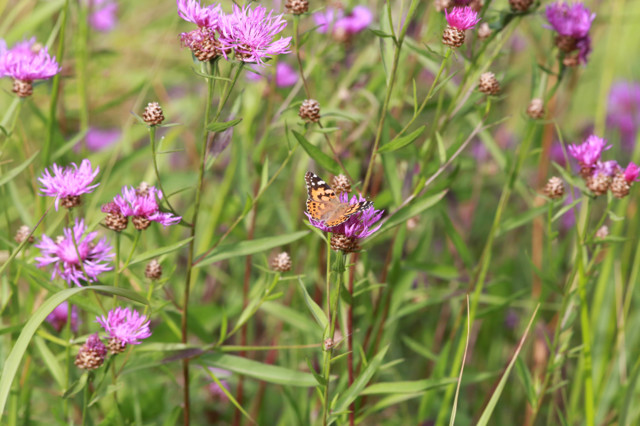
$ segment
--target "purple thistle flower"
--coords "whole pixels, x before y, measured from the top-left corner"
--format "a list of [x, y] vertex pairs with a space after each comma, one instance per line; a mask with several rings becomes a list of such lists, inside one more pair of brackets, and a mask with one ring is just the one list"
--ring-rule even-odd
[[102, 326], [109, 335], [111, 339], [116, 339], [122, 348], [127, 344], [140, 344], [142, 339], [145, 339], [151, 336], [149, 325], [150, 322], [147, 317], [138, 313], [137, 311], [126, 308], [117, 307], [117, 308], [108, 312], [106, 320], [104, 316], [96, 317], [97, 322]]
[[595, 165], [593, 172], [593, 176], [601, 175], [609, 177], [613, 177], [620, 172], [621, 172], [621, 168], [615, 160], [611, 160], [603, 162], [598, 161]]
[[165, 226], [173, 225], [179, 223], [182, 217], [174, 216], [170, 213], [160, 211], [157, 200], [162, 198], [162, 192], [154, 187], [149, 187], [147, 193], [139, 193], [132, 187], [122, 187], [121, 195], [117, 195], [114, 200], [103, 208], [103, 212], [110, 213], [118, 213], [126, 217], [133, 217], [132, 221], [138, 230], [146, 229], [149, 225], [149, 222], [157, 222]]
[[[276, 67], [275, 76], [276, 82], [276, 86], [281, 88], [293, 86], [298, 80], [298, 74], [295, 69], [288, 64], [287, 63], [279, 62]], [[259, 81], [265, 77], [255, 72], [247, 72], [247, 79], [251, 81]], [[267, 80], [272, 80], [269, 76]]]
[[47, 48], [36, 43], [35, 38], [29, 40], [17, 43], [12, 49], [7, 49], [5, 40], [0, 40], [0, 77], [8, 76], [20, 81], [29, 82], [40, 79], [49, 79], [58, 73], [61, 69], [55, 58], [50, 56]]
[[200, 0], [177, 0], [178, 15], [184, 20], [195, 24], [202, 28], [208, 28], [213, 30], [217, 29], [222, 12], [219, 5], [202, 6]]
[[54, 240], [44, 234], [41, 241], [34, 246], [41, 250], [41, 256], [35, 258], [38, 267], [42, 268], [49, 265], [53, 265], [52, 279], [59, 276], [66, 281], [69, 285], [74, 284], [81, 287], [80, 280], [91, 282], [96, 281], [99, 274], [113, 269], [108, 263], [114, 255], [111, 251], [112, 249], [105, 237], [96, 243], [92, 242], [97, 237], [97, 232], [88, 232], [83, 219], [76, 219], [73, 228], [63, 228], [63, 235]]
[[480, 20], [478, 13], [471, 8], [467, 6], [465, 7], [455, 7], [451, 9], [451, 12], [448, 12], [445, 8], [445, 15], [448, 25], [453, 28], [463, 31], [473, 28]]
[[[102, 151], [115, 143], [120, 138], [122, 133], [120, 129], [103, 129], [92, 127], [90, 127], [85, 137], [86, 146], [89, 151], [96, 152]], [[74, 152], [80, 152], [82, 145], [79, 141], [74, 148]]]
[[324, 10], [325, 11], [320, 11], [313, 14], [313, 18], [315, 23], [317, 27], [316, 32], [323, 34], [328, 32], [338, 20], [342, 19], [344, 16], [342, 9], [337, 9], [329, 7]]
[[634, 181], [636, 181], [638, 178], [640, 174], [640, 167], [638, 167], [635, 163], [631, 162], [624, 171], [623, 176], [626, 182], [630, 184]]
[[582, 166], [589, 167], [593, 167], [598, 162], [603, 151], [612, 147], [610, 146], [606, 146], [606, 140], [603, 139], [595, 135], [590, 135], [587, 140], [580, 145], [571, 144], [568, 148], [569, 154], [578, 160]]
[[620, 133], [622, 142], [630, 149], [635, 141], [638, 130], [640, 126], [640, 84], [635, 82], [630, 82], [620, 81], [613, 84], [610, 90], [608, 101], [608, 108], [607, 123], [611, 126], [618, 129]]
[[[46, 321], [51, 324], [56, 331], [59, 332], [63, 329], [67, 322], [68, 316], [68, 308], [69, 304], [66, 300], [59, 305], [47, 316]], [[71, 322], [70, 327], [73, 332], [77, 332], [78, 326], [78, 314], [76, 306], [72, 306], [71, 311]]]
[[89, 23], [94, 30], [101, 32], [108, 32], [114, 29], [117, 23], [117, 14], [118, 6], [116, 1], [112, 0], [87, 0], [90, 8]]
[[547, 6], [545, 12], [548, 21], [552, 28], [559, 34], [565, 36], [569, 36], [579, 40], [587, 36], [591, 26], [592, 22], [595, 18], [595, 13], [591, 13], [589, 9], [581, 2], [576, 2], [572, 4], [562, 1], [558, 1]]
[[[309, 219], [310, 223], [315, 227], [325, 232], [330, 232], [334, 234], [339, 234], [350, 238], [363, 239], [371, 235], [381, 227], [382, 223], [373, 226], [379, 221], [385, 210], [376, 210], [371, 203], [368, 208], [351, 216], [348, 220], [339, 225], [332, 227], [327, 227], [324, 221], [320, 221], [313, 219], [306, 211], [305, 213]], [[367, 200], [360, 195], [355, 195], [350, 198], [348, 194], [343, 192], [338, 196], [341, 202], [353, 205]]]
[[237, 59], [244, 62], [252, 62], [263, 65], [265, 59], [273, 55], [288, 53], [292, 37], [280, 38], [277, 42], [273, 40], [276, 35], [284, 30], [287, 24], [282, 15], [273, 16], [273, 10], [266, 15], [266, 8], [259, 6], [252, 10], [248, 5], [241, 8], [234, 5], [232, 14], [220, 19], [218, 30], [220, 34], [219, 40], [223, 46], [222, 54], [227, 58], [226, 49], [234, 48]]
[[354, 7], [348, 15], [344, 14], [343, 10], [329, 7], [323, 11], [314, 13], [313, 16], [314, 21], [318, 27], [317, 32], [324, 34], [331, 29], [334, 36], [338, 38], [344, 38], [360, 32], [367, 28], [373, 21], [374, 17], [372, 12], [367, 6], [359, 5]]
[[45, 196], [56, 197], [55, 204], [56, 212], [58, 209], [60, 200], [62, 200], [64, 206], [70, 208], [79, 204], [79, 196], [86, 193], [91, 193], [100, 183], [90, 185], [99, 172], [99, 166], [93, 171], [91, 163], [88, 159], [84, 159], [79, 167], [73, 162], [69, 167], [63, 168], [54, 163], [52, 167], [53, 175], [47, 168], [38, 179], [42, 185], [41, 191]]

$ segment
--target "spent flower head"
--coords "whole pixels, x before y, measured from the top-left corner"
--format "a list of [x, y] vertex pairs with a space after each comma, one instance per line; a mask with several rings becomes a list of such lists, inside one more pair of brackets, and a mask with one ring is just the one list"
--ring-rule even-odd
[[117, 339], [118, 343], [123, 347], [127, 344], [140, 344], [142, 339], [145, 339], [151, 336], [148, 318], [134, 310], [127, 308], [118, 307], [109, 311], [106, 318], [103, 316], [96, 317], [97, 322], [103, 327], [111, 339]]
[[222, 54], [227, 58], [227, 49], [234, 49], [236, 58], [241, 61], [262, 64], [273, 55], [288, 53], [291, 41], [291, 37], [282, 38], [274, 40], [277, 35], [284, 30], [287, 24], [282, 14], [274, 16], [273, 11], [267, 12], [266, 8], [259, 6], [252, 10], [250, 6], [239, 7], [234, 4], [232, 14], [226, 16], [220, 20], [218, 30], [220, 34], [219, 40], [223, 47]]
[[41, 256], [35, 258], [38, 267], [42, 268], [51, 265], [53, 269], [51, 277], [61, 276], [69, 285], [74, 284], [81, 286], [80, 281], [91, 282], [95, 281], [100, 274], [113, 268], [108, 264], [114, 255], [105, 237], [96, 243], [97, 232], [88, 232], [83, 219], [76, 219], [73, 227], [63, 229], [63, 236], [58, 237], [54, 240], [43, 234], [41, 241], [34, 245], [41, 250]]
[[79, 166], [74, 163], [64, 168], [54, 163], [50, 172], [47, 168], [38, 179], [43, 187], [39, 190], [46, 196], [55, 197], [55, 209], [58, 210], [60, 199], [65, 207], [72, 207], [79, 204], [79, 196], [86, 193], [91, 193], [100, 183], [91, 184], [99, 172], [99, 167], [93, 169], [91, 163], [88, 159], [84, 159]]

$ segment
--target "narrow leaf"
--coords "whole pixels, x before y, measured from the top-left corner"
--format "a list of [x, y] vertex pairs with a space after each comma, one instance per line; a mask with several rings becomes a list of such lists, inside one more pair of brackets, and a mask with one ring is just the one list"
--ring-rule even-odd
[[307, 291], [301, 279], [299, 279], [299, 285], [303, 294], [304, 300], [311, 313], [315, 319], [322, 328], [323, 331], [327, 329], [328, 325], [328, 320], [324, 312], [310, 296]]
[[3, 174], [0, 178], [0, 187], [10, 181], [24, 170], [24, 169], [28, 167], [38, 154], [40, 151], [36, 151], [32, 156], [22, 163], [16, 167]]
[[301, 134], [293, 130], [292, 132], [299, 143], [311, 158], [315, 160], [319, 165], [333, 174], [337, 175], [341, 173], [341, 169], [338, 163], [331, 157], [323, 152], [317, 147], [312, 144]]
[[426, 127], [425, 126], [421, 126], [413, 132], [407, 135], [396, 138], [384, 145], [378, 149], [378, 153], [383, 153], [392, 152], [400, 149], [412, 143], [422, 134]]
[[156, 258], [163, 255], [177, 250], [188, 244], [192, 240], [192, 236], [186, 239], [174, 244], [167, 246], [162, 247], [145, 252], [133, 259], [128, 265], [129, 266], [151, 259]]
[[207, 126], [207, 130], [211, 132], [220, 132], [225, 130], [231, 127], [233, 127], [240, 123], [242, 121], [242, 117], [237, 119], [232, 120], [225, 122], [213, 122], [208, 124]]

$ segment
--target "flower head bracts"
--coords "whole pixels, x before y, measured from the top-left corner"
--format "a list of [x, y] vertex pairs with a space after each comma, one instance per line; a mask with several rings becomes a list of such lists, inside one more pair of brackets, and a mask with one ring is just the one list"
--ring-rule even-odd
[[560, 35], [572, 37], [576, 39], [581, 39], [587, 36], [591, 26], [592, 22], [595, 18], [595, 13], [591, 13], [589, 9], [581, 2], [577, 2], [572, 4], [562, 1], [558, 1], [546, 6], [545, 13], [548, 21], [552, 28]]
[[119, 307], [108, 312], [106, 320], [104, 316], [96, 317], [97, 322], [102, 326], [109, 335], [111, 339], [117, 339], [121, 346], [128, 344], [140, 344], [142, 339], [145, 339], [151, 336], [149, 325], [150, 322], [146, 316], [139, 314], [137, 311]]
[[578, 160], [581, 166], [591, 168], [599, 161], [603, 151], [611, 148], [612, 145], [606, 146], [606, 140], [603, 139], [595, 135], [590, 135], [587, 140], [580, 145], [573, 144], [568, 146], [568, 150], [571, 155]]
[[[383, 215], [384, 210], [377, 210], [372, 206], [358, 213], [353, 215], [343, 223], [333, 227], [329, 227], [322, 221], [314, 220], [306, 211], [305, 213], [309, 219], [310, 223], [315, 227], [325, 232], [330, 232], [334, 234], [339, 234], [351, 238], [363, 239], [368, 237], [378, 230], [382, 224], [376, 224]], [[341, 193], [338, 197], [342, 203], [356, 204], [360, 202], [366, 201], [366, 199], [360, 195], [353, 195], [350, 199], [348, 193]]]
[[177, 0], [178, 15], [184, 20], [195, 24], [202, 28], [206, 27], [213, 30], [217, 29], [222, 12], [219, 5], [212, 5], [205, 7], [202, 6], [200, 1], [192, 0]]
[[283, 31], [287, 24], [282, 15], [273, 16], [273, 11], [266, 13], [266, 8], [259, 6], [252, 10], [248, 5], [241, 8], [234, 5], [232, 14], [220, 19], [218, 30], [220, 34], [219, 40], [223, 47], [223, 56], [227, 58], [226, 49], [234, 49], [237, 59], [246, 62], [253, 62], [261, 64], [272, 55], [288, 53], [291, 41], [291, 37], [282, 38], [276, 41], [273, 40], [277, 34]]
[[140, 193], [132, 187], [122, 187], [122, 193], [114, 198], [113, 202], [108, 204], [103, 207], [103, 212], [110, 213], [119, 213], [126, 217], [138, 218], [143, 220], [161, 223], [164, 227], [180, 223], [181, 217], [170, 214], [172, 213], [160, 212], [157, 199], [162, 199], [162, 192], [154, 187], [149, 187], [147, 193]]
[[21, 81], [29, 82], [40, 79], [49, 79], [58, 73], [61, 69], [55, 58], [50, 56], [46, 47], [38, 47], [34, 37], [32, 39], [18, 43], [12, 49], [7, 49], [4, 40], [0, 44], [0, 77], [8, 76]]
[[473, 28], [480, 20], [480, 18], [477, 13], [469, 7], [454, 7], [449, 13], [445, 8], [445, 15], [448, 25], [453, 28], [464, 31], [465, 30]]
[[59, 276], [66, 281], [69, 285], [74, 284], [81, 286], [80, 281], [94, 282], [101, 273], [113, 269], [108, 263], [113, 257], [112, 248], [104, 238], [95, 243], [94, 241], [97, 236], [97, 232], [88, 232], [83, 219], [76, 219], [74, 226], [63, 230], [63, 235], [54, 240], [44, 234], [41, 241], [34, 245], [41, 250], [41, 256], [35, 258], [38, 267], [53, 266], [52, 279]]
[[67, 167], [63, 168], [54, 163], [52, 167], [53, 174], [47, 169], [43, 172], [42, 176], [38, 179], [42, 185], [41, 192], [47, 196], [55, 197], [55, 207], [57, 212], [59, 205], [59, 200], [71, 197], [78, 197], [83, 194], [92, 192], [100, 183], [91, 184], [99, 172], [99, 166], [93, 171], [91, 163], [88, 159], [84, 159], [79, 167], [74, 163]]

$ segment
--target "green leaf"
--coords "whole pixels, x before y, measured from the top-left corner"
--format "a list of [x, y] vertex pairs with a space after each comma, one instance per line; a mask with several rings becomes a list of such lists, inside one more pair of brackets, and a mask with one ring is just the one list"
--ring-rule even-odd
[[62, 367], [55, 356], [51, 351], [47, 345], [44, 339], [38, 336], [35, 336], [34, 341], [39, 353], [41, 358], [44, 362], [57, 384], [61, 389], [65, 387], [66, 377]]
[[207, 125], [207, 130], [211, 132], [221, 132], [231, 127], [233, 127], [240, 123], [242, 121], [242, 117], [237, 119], [232, 120], [225, 122], [212, 122]]
[[499, 227], [497, 232], [496, 237], [509, 231], [524, 225], [532, 221], [537, 217], [547, 212], [549, 207], [546, 204], [541, 206], [533, 208], [520, 215], [506, 219]]
[[[353, 383], [339, 398], [336, 402], [332, 412], [340, 413], [348, 409], [349, 405], [361, 394], [365, 387], [377, 371], [390, 345], [387, 345], [373, 358], [362, 373], [357, 377]], [[330, 424], [337, 419], [333, 415], [329, 422]]]
[[372, 29], [368, 29], [377, 36], [383, 38], [390, 38], [394, 39], [394, 37], [393, 35], [380, 30]]
[[327, 329], [328, 325], [328, 320], [324, 312], [318, 305], [310, 296], [307, 291], [301, 279], [299, 279], [299, 285], [303, 294], [304, 300], [311, 313], [317, 322], [322, 328], [323, 331]]
[[195, 267], [200, 267], [223, 260], [236, 257], [249, 255], [268, 250], [277, 247], [288, 244], [301, 238], [308, 234], [310, 231], [301, 231], [272, 237], [268, 237], [218, 246], [204, 259], [195, 265]]
[[319, 165], [333, 174], [337, 175], [341, 173], [341, 169], [338, 163], [331, 157], [323, 152], [317, 147], [310, 143], [305, 137], [305, 136], [293, 130], [292, 132], [299, 143], [311, 158], [315, 160]]
[[10, 181], [19, 174], [26, 168], [28, 167], [35, 158], [40, 151], [36, 151], [31, 157], [16, 167], [3, 174], [0, 178], [0, 187]]
[[259, 362], [242, 357], [232, 355], [217, 353], [210, 353], [200, 357], [201, 362], [206, 365], [224, 369], [253, 378], [271, 383], [293, 386], [306, 387], [312, 387], [317, 385], [315, 378], [311, 373], [302, 372], [274, 365]]
[[369, 238], [374, 238], [386, 231], [404, 222], [410, 218], [418, 215], [438, 203], [446, 194], [448, 190], [444, 190], [432, 196], [426, 196], [415, 201], [401, 208], [392, 215], [388, 219], [382, 226], [379, 231]]
[[425, 126], [421, 126], [413, 132], [407, 135], [395, 138], [391, 141], [378, 149], [378, 153], [383, 153], [392, 152], [400, 149], [412, 143], [422, 134], [426, 127]]
[[188, 244], [194, 237], [190, 237], [186, 239], [174, 244], [167, 246], [162, 247], [145, 252], [133, 259], [128, 265], [129, 266], [145, 261], [150, 259], [159, 257], [163, 255], [177, 250]]
[[413, 381], [408, 381], [386, 382], [376, 383], [364, 389], [360, 394], [361, 395], [399, 394], [408, 393], [420, 392], [445, 386], [457, 382], [457, 378], [440, 378], [438, 379], [429, 379]]
[[54, 294], [41, 305], [31, 316], [25, 325], [3, 366], [2, 374], [0, 377], [0, 413], [4, 413], [4, 408], [14, 379], [24, 355], [30, 342], [40, 325], [53, 310], [64, 301], [81, 292], [90, 291], [98, 291], [124, 297], [142, 303], [147, 304], [146, 299], [130, 290], [110, 286], [97, 285], [66, 289]]
[[489, 420], [494, 410], [503, 391], [510, 373], [521, 350], [540, 306], [538, 303], [538, 305], [533, 313], [525, 331], [519, 342], [515, 352], [512, 357], [492, 395], [483, 412], [476, 426], [485, 426], [489, 424]]
[[445, 146], [441, 136], [439, 132], [436, 132], [435, 136], [436, 138], [437, 145], [440, 163], [441, 165], [447, 162], [447, 155]]

